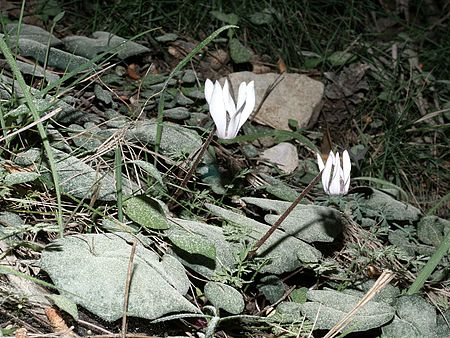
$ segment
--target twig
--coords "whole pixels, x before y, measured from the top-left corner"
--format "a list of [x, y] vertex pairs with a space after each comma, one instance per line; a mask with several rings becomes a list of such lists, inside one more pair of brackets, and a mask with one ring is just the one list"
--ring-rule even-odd
[[123, 315], [122, 320], [122, 329], [121, 336], [122, 338], [126, 338], [127, 336], [126, 331], [127, 333], [127, 315], [129, 299], [129, 295], [130, 287], [132, 277], [133, 267], [133, 263], [136, 250], [137, 242], [136, 238], [133, 242], [131, 249], [128, 267], [124, 293]]
[[322, 171], [314, 177], [314, 178], [302, 192], [281, 216], [277, 220], [271, 227], [258, 241], [255, 245], [253, 249], [247, 254], [247, 259], [251, 259], [256, 256], [256, 252], [266, 241], [272, 234], [281, 224], [293, 210], [310, 191], [318, 181], [321, 177]]

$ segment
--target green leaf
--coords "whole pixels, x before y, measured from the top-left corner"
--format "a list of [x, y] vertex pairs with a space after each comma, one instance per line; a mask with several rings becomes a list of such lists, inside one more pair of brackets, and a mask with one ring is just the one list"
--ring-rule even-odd
[[65, 11], [63, 11], [59, 12], [53, 19], [53, 22], [56, 23], [60, 21], [64, 16], [65, 15]]
[[152, 164], [148, 162], [140, 160], [135, 160], [130, 162], [130, 163], [135, 164], [145, 171], [148, 174], [154, 179], [163, 187], [165, 188], [165, 185], [162, 178], [161, 174], [157, 168]]
[[77, 305], [73, 301], [66, 297], [62, 295], [52, 294], [50, 294], [46, 296], [51, 299], [59, 309], [60, 309], [72, 316], [72, 318], [78, 321], [78, 312]]
[[269, 25], [273, 22], [273, 18], [271, 14], [266, 12], [257, 12], [253, 14], [249, 18], [251, 22], [256, 25], [263, 25], [265, 24]]
[[154, 199], [144, 196], [138, 196], [136, 197], [132, 197], [124, 201], [124, 212], [131, 220], [145, 228], [148, 228], [158, 230], [168, 229], [170, 227], [165, 217], [161, 207], [158, 202]]
[[[276, 230], [268, 239], [257, 251], [258, 257], [267, 259], [267, 263], [260, 269], [261, 273], [279, 274], [291, 271], [301, 266], [305, 262], [317, 262], [321, 256], [321, 252], [308, 244], [288, 234], [281, 230]], [[241, 214], [210, 204], [206, 204], [206, 207], [215, 215], [223, 218], [228, 221], [230, 227], [234, 225], [237, 229], [242, 228], [246, 228], [246, 233], [241, 235], [241, 239], [251, 243], [255, 243], [271, 228], [266, 224], [258, 222]]]
[[258, 289], [265, 297], [270, 303], [274, 303], [280, 299], [281, 299], [284, 294], [286, 290], [285, 286], [282, 280], [276, 276], [272, 275], [262, 277], [260, 281], [257, 286]]
[[3, 180], [3, 184], [7, 186], [9, 186], [31, 182], [35, 180], [40, 177], [40, 174], [33, 172], [19, 172], [15, 173], [12, 173], [5, 176]]
[[[227, 239], [223, 233], [223, 228], [205, 223], [188, 220], [176, 219], [172, 219], [171, 225], [171, 229], [178, 229], [181, 231], [186, 231], [202, 238], [202, 241], [206, 241], [212, 244], [215, 249], [215, 255], [214, 260], [202, 255], [192, 255], [183, 250], [178, 250], [177, 247], [173, 247], [174, 253], [182, 264], [186, 266], [205, 277], [210, 278], [225, 269], [232, 270], [236, 263], [235, 253], [242, 251], [242, 246], [238, 244], [227, 241]], [[172, 230], [168, 230], [169, 234]]]
[[213, 243], [211, 243], [207, 238], [183, 230], [175, 229], [168, 232], [168, 237], [173, 244], [177, 247], [191, 254], [195, 254], [202, 255], [215, 261], [216, 255], [216, 249]]
[[[360, 205], [368, 209], [366, 211], [367, 216], [378, 216], [381, 212], [387, 220], [406, 221], [417, 221], [421, 215], [420, 210], [409, 204], [397, 200], [390, 195], [379, 190], [367, 187], [364, 187], [364, 193], [366, 198], [360, 202]], [[353, 190], [357, 193], [356, 189]]]
[[289, 302], [285, 301], [280, 303], [276, 308], [276, 311], [274, 315], [267, 318], [272, 322], [279, 323], [295, 323], [295, 322], [299, 323], [304, 321], [304, 315], [301, 313], [302, 305], [294, 302]]
[[444, 236], [444, 229], [450, 229], [450, 221], [440, 218], [436, 216], [424, 216], [420, 221], [417, 226], [417, 233], [419, 240], [428, 245], [438, 246], [441, 242]]
[[436, 337], [437, 321], [436, 311], [433, 306], [421, 297], [416, 295], [410, 296], [403, 296], [398, 299], [396, 305], [398, 318], [397, 318], [391, 323], [382, 329], [384, 334], [394, 337]]
[[204, 288], [204, 292], [206, 297], [216, 308], [220, 308], [232, 314], [240, 314], [244, 309], [245, 304], [242, 296], [237, 290], [232, 287], [222, 283], [216, 282], [207, 282]]
[[228, 14], [218, 11], [212, 11], [209, 13], [217, 19], [225, 23], [232, 25], [237, 25], [237, 24], [239, 21], [239, 16], [233, 13]]
[[232, 38], [229, 43], [230, 56], [235, 63], [245, 63], [250, 61], [253, 55], [252, 51], [243, 45], [238, 39], [234, 38]]
[[356, 56], [353, 54], [348, 52], [342, 51], [336, 51], [327, 57], [327, 61], [333, 66], [342, 66], [355, 60]]
[[293, 302], [302, 304], [306, 302], [307, 300], [307, 298], [308, 288], [304, 287], [302, 287], [292, 291], [291, 295], [290, 295], [293, 301]]
[[410, 256], [414, 257], [417, 246], [416, 244], [412, 243], [411, 242], [408, 237], [407, 233], [406, 233], [401, 229], [397, 229], [393, 231], [389, 231], [388, 238], [390, 243], [396, 246], [401, 249], [403, 249], [406, 254]]
[[[361, 292], [361, 297], [357, 297], [332, 290], [312, 290], [308, 292], [308, 299], [312, 302], [308, 302], [302, 305], [302, 311], [308, 319], [314, 322], [317, 329], [330, 329], [354, 307], [363, 295]], [[359, 331], [364, 331], [379, 327], [390, 321], [394, 317], [395, 309], [387, 304], [379, 302], [370, 301], [359, 310], [348, 327], [352, 332]]]
[[[114, 234], [89, 234], [63, 237], [50, 244], [42, 254], [40, 264], [41, 268], [48, 273], [55, 285], [62, 290], [61, 294], [105, 320], [113, 321], [123, 317], [123, 304], [125, 292], [125, 284], [131, 252], [131, 242], [135, 240], [131, 235], [123, 233]], [[138, 242], [133, 261], [133, 271], [129, 294], [128, 315], [140, 318], [155, 319], [170, 313], [198, 313], [198, 309], [182, 296], [189, 290], [189, 280], [182, 265], [175, 258], [168, 255], [161, 257]]]
[[[307, 242], [331, 242], [341, 233], [343, 228], [340, 214], [335, 209], [322, 206], [298, 204], [283, 222], [280, 227], [288, 234], [295, 237], [303, 240]], [[274, 211], [281, 215], [291, 204], [290, 202], [281, 201], [261, 198], [243, 197], [242, 200], [246, 203], [256, 205], [266, 210]], [[264, 219], [270, 224], [274, 224], [278, 219], [279, 215], [267, 214]]]

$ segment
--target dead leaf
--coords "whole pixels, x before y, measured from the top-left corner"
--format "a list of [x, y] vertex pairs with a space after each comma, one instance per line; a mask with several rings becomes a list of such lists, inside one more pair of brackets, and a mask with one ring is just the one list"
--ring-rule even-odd
[[271, 68], [260, 63], [252, 63], [252, 72], [255, 74], [264, 74], [269, 73], [271, 72]]
[[281, 74], [287, 71], [287, 67], [283, 59], [281, 58], [279, 58], [277, 62], [278, 69], [280, 74]]
[[49, 307], [45, 309], [45, 313], [55, 333], [64, 333], [59, 337], [64, 338], [73, 338], [78, 336], [72, 331], [69, 328], [57, 310], [51, 307]]
[[325, 93], [326, 97], [333, 100], [340, 99], [348, 98], [355, 94], [359, 91], [369, 89], [367, 81], [364, 78], [366, 72], [369, 68], [369, 65], [362, 63], [354, 63], [347, 67], [345, 67], [341, 73], [337, 74], [333, 72], [327, 72], [323, 75], [332, 83], [326, 86]]
[[20, 328], [15, 331], [15, 338], [28, 338], [27, 331], [27, 329], [25, 328]]
[[211, 68], [215, 70], [218, 70], [225, 66], [229, 61], [230, 58], [228, 53], [224, 50], [220, 49], [209, 53], [205, 60], [206, 63], [209, 63]]
[[127, 68], [127, 74], [131, 79], [135, 80], [139, 80], [141, 78], [138, 71], [138, 66], [135, 64], [130, 64]]

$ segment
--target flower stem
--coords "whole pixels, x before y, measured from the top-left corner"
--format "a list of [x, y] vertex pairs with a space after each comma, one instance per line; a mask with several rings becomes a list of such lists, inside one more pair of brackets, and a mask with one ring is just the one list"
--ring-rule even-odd
[[294, 201], [263, 236], [259, 239], [252, 250], [247, 254], [247, 259], [251, 259], [256, 256], [256, 252], [267, 240], [272, 234], [281, 224], [293, 210], [301, 201], [311, 190], [319, 180], [322, 174], [321, 170], [308, 185]]

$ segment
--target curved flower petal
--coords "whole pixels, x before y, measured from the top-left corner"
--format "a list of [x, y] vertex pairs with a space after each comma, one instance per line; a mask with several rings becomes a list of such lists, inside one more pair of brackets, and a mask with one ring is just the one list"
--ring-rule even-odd
[[239, 122], [237, 129], [239, 130], [242, 126], [247, 120], [250, 116], [254, 109], [256, 100], [255, 95], [254, 81], [252, 81], [247, 84], [246, 88], [245, 101], [245, 106], [242, 111], [240, 115]]
[[247, 94], [247, 84], [244, 82], [242, 82], [239, 87], [237, 99], [236, 110], [238, 112], [242, 112], [243, 109], [245, 104], [246, 104]]
[[343, 157], [343, 168], [342, 179], [343, 181], [344, 189], [343, 193], [345, 194], [348, 192], [350, 184], [350, 183], [351, 161], [347, 150], [344, 150], [342, 157]]
[[323, 161], [322, 157], [320, 153], [318, 153], [316, 154], [318, 166], [319, 167], [319, 171], [322, 171], [325, 167], [325, 165]]
[[228, 81], [226, 80], [225, 80], [223, 88], [223, 103], [225, 106], [225, 108], [228, 113], [230, 118], [234, 117], [237, 111], [236, 112], [236, 107], [233, 99], [230, 93]]
[[334, 160], [334, 156], [332, 152], [330, 152], [324, 168], [322, 174], [322, 184], [324, 191], [328, 193], [329, 189], [331, 175], [333, 167]]
[[226, 110], [224, 105], [222, 88], [219, 82], [216, 81], [209, 105], [211, 115], [216, 126], [217, 130], [217, 136], [220, 138], [227, 138], [227, 127]]
[[319, 170], [322, 170], [322, 182], [323, 188], [326, 193], [330, 195], [342, 195], [347, 193], [349, 188], [350, 182], [351, 161], [347, 149], [342, 154], [342, 167], [341, 164], [339, 152], [333, 153], [331, 150], [327, 160], [324, 166], [323, 160], [321, 157], [320, 152], [316, 154]]
[[330, 184], [328, 188], [329, 194], [332, 195], [339, 195], [341, 191], [341, 183], [340, 185], [341, 179], [341, 174], [340, 157], [338, 152], [336, 152], [336, 154], [333, 160], [334, 168], [333, 167], [333, 172]]
[[205, 97], [206, 100], [208, 104], [210, 104], [214, 88], [214, 85], [212, 81], [208, 79], [207, 79], [205, 83], [204, 93]]

